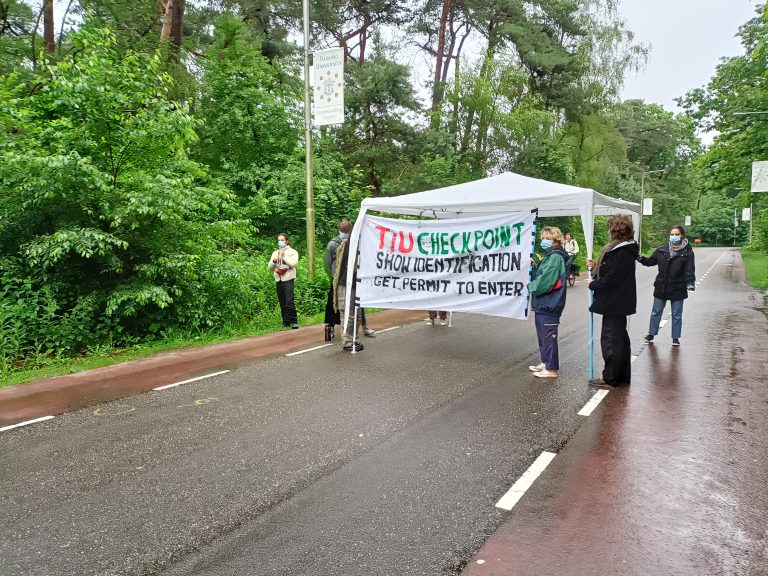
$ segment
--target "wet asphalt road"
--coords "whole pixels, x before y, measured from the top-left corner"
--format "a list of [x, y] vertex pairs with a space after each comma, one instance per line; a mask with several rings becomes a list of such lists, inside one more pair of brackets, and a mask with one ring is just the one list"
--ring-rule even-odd
[[[245, 364], [222, 376], [62, 415], [54, 420], [0, 434], [0, 523], [2, 527], [0, 575], [14, 575], [300, 575], [457, 574], [507, 515], [493, 506], [543, 449], [559, 452], [586, 422], [577, 412], [595, 392], [587, 387], [587, 289], [579, 283], [571, 289], [560, 333], [561, 377], [556, 381], [534, 379], [526, 367], [538, 361], [534, 323], [456, 314], [453, 329], [413, 325], [379, 335], [361, 354], [350, 356], [337, 347]], [[654, 271], [639, 267], [638, 276], [639, 308], [629, 327], [635, 353], [639, 353], [647, 325]], [[727, 249], [697, 250], [697, 268], [701, 274], [720, 258], [731, 258]], [[687, 302], [686, 320], [695, 307], [696, 296]], [[658, 346], [668, 338], [668, 324]], [[704, 281], [699, 291], [712, 290]]]

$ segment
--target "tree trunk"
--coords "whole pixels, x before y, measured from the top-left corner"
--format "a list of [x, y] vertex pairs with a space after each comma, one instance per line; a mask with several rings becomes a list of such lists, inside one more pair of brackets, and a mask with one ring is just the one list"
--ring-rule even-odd
[[55, 50], [54, 17], [54, 11], [53, 0], [45, 0], [43, 20], [44, 30], [44, 47], [47, 54], [53, 53]]
[[164, 10], [163, 25], [161, 31], [161, 40], [166, 41], [170, 39], [172, 22], [173, 0], [167, 0], [164, 6]]
[[182, 45], [183, 35], [183, 21], [185, 4], [185, 0], [174, 0], [172, 8], [171, 41], [174, 52], [179, 53]]
[[440, 122], [440, 109], [444, 93], [443, 86], [443, 66], [448, 67], [448, 61], [444, 63], [445, 55], [446, 33], [447, 25], [453, 4], [452, 0], [444, 0], [438, 28], [438, 43], [436, 53], [432, 99], [432, 111], [431, 128], [435, 129], [439, 128]]

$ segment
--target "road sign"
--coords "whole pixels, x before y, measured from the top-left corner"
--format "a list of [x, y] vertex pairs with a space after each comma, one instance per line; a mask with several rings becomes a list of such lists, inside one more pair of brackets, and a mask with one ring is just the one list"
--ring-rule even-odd
[[691, 224], [691, 216], [685, 216], [685, 226], [690, 226]]
[[642, 215], [644, 216], [653, 215], [653, 198], [643, 198]]
[[751, 219], [751, 209], [749, 208], [744, 208], [743, 207], [741, 220], [744, 221], [750, 221]]
[[751, 192], [768, 192], [768, 161], [756, 161], [752, 163], [752, 171]]

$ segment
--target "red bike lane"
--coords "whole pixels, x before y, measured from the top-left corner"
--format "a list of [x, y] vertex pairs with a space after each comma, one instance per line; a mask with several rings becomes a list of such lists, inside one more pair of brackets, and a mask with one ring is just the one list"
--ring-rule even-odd
[[714, 290], [686, 309], [682, 347], [671, 347], [668, 332], [643, 349], [633, 366], [633, 385], [610, 393], [512, 510], [499, 529], [467, 564], [463, 576], [571, 576], [604, 575], [641, 576], [768, 575], [768, 360], [768, 322], [762, 296], [742, 285], [730, 294], [739, 275], [740, 258], [732, 260], [712, 282]]

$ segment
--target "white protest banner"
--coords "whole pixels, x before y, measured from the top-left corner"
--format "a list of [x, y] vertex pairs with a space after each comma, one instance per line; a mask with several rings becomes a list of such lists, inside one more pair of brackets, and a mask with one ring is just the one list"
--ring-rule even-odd
[[314, 122], [316, 126], [344, 123], [344, 48], [336, 48], [313, 53], [314, 83]]
[[361, 306], [418, 310], [460, 311], [512, 318], [526, 319], [528, 298], [527, 285], [530, 279], [531, 260], [534, 244], [534, 226], [536, 214], [519, 212], [483, 217], [424, 221], [402, 220], [365, 216], [361, 228], [357, 293]]

